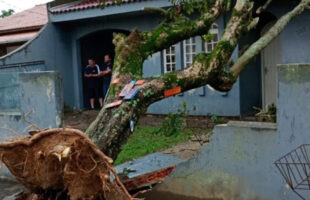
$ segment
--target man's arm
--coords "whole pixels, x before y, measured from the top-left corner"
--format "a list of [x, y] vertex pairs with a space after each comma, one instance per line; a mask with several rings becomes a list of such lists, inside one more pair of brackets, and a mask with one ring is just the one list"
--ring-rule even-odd
[[87, 78], [88, 78], [92, 77], [92, 74], [88, 74], [86, 68], [84, 71], [84, 77]]
[[113, 72], [112, 71], [111, 69], [106, 69], [108, 70], [101, 71], [100, 76], [104, 76]]

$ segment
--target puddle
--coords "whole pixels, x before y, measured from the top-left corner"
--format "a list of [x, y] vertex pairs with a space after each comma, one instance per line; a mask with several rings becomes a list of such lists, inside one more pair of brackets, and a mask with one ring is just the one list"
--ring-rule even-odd
[[11, 182], [1, 181], [0, 182], [0, 198], [1, 200], [5, 198], [6, 197], [10, 196], [17, 193], [18, 192], [22, 190], [22, 186], [19, 185], [19, 184]]
[[211, 198], [213, 199], [207, 198], [198, 198], [186, 196], [178, 195], [172, 193], [166, 192], [159, 192], [155, 190], [142, 194], [138, 195], [137, 198], [145, 198], [145, 200], [223, 200], [221, 199], [217, 199]]

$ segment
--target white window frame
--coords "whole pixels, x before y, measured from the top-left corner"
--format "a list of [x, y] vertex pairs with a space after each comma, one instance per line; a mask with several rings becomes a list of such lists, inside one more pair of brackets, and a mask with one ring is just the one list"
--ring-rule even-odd
[[[207, 41], [204, 42], [205, 52], [207, 53], [211, 53], [213, 51], [219, 40], [219, 32], [218, 25], [215, 23], [213, 23], [209, 32], [211, 34], [215, 36], [216, 35], [217, 37], [211, 40]], [[211, 45], [211, 49], [208, 48], [208, 45]]]
[[[184, 66], [185, 68], [190, 66], [193, 62], [194, 58], [197, 53], [197, 38], [193, 37], [183, 41], [183, 50], [184, 62]], [[187, 47], [189, 47], [189, 51], [187, 51]], [[189, 60], [188, 58], [189, 55]]]
[[[176, 54], [177, 46], [175, 45], [173, 45], [167, 49], [163, 50], [163, 55], [164, 73], [167, 73], [172, 72], [176, 70]], [[172, 53], [172, 49], [174, 48], [174, 53]], [[168, 59], [168, 56], [170, 61], [168, 63], [167, 57]], [[171, 69], [168, 69], [168, 65], [169, 67]], [[174, 63], [173, 60], [173, 56], [174, 58]], [[169, 49], [169, 53], [168, 51]]]

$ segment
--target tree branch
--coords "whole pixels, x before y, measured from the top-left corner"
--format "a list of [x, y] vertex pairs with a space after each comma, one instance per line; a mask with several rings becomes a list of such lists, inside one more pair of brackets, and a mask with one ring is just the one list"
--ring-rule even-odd
[[250, 46], [248, 50], [246, 50], [244, 54], [238, 59], [230, 70], [236, 80], [240, 74], [241, 72], [253, 58], [257, 56], [260, 52], [262, 50], [273, 40], [279, 35], [290, 21], [294, 18], [300, 15], [310, 4], [310, 0], [302, 0], [292, 11], [286, 14], [280, 18], [272, 28], [263, 36], [260, 39]]
[[142, 10], [148, 12], [162, 15], [163, 16], [167, 16], [168, 14], [168, 13], [165, 9], [161, 8], [147, 7], [143, 7]]
[[[119, 39], [114, 43], [116, 47], [116, 58], [117, 62], [114, 67], [114, 72], [120, 79], [122, 74], [130, 74], [137, 77], [142, 77], [143, 62], [151, 55], [157, 52], [165, 49], [178, 42], [191, 37], [208, 33], [209, 30], [212, 24], [220, 15], [228, 10], [227, 6], [229, 6], [231, 0], [215, 0], [211, 5], [210, 1], [201, 1], [206, 4], [206, 11], [202, 16], [197, 19], [192, 19], [182, 14], [173, 15], [171, 19], [163, 21], [162, 23], [153, 30], [144, 32], [136, 30], [132, 31], [130, 35], [121, 39]], [[172, 12], [175, 9], [171, 9]], [[171, 13], [167, 14], [171, 16]]]
[[253, 3], [248, 0], [238, 0], [235, 6], [233, 15], [228, 23], [223, 36], [211, 54], [202, 53], [196, 56], [195, 60], [192, 66], [181, 71], [164, 74], [158, 79], [154, 79], [140, 89], [144, 91], [151, 87], [153, 92], [152, 99], [148, 102], [151, 104], [164, 98], [163, 95], [165, 90], [178, 86], [181, 86], [183, 92], [209, 84], [215, 88], [221, 90], [231, 90], [232, 84], [224, 87], [223, 83], [224, 83], [223, 79], [230, 79], [231, 75], [223, 70], [229, 60], [241, 37], [246, 33], [250, 31], [250, 28], [254, 28], [253, 24], [257, 24], [258, 18], [253, 19], [252, 16]]
[[257, 9], [256, 14], [259, 14], [265, 11], [272, 2], [274, 0], [267, 0], [267, 2], [262, 6]]

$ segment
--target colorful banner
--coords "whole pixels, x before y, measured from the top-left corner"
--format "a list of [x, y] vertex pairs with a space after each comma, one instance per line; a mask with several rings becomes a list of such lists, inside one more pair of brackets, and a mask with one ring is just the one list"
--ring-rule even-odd
[[145, 82], [145, 80], [138, 80], [136, 83], [136, 85], [143, 85]]
[[130, 100], [134, 99], [135, 96], [139, 93], [140, 89], [131, 89], [129, 93], [125, 95], [127, 96], [124, 97], [125, 100]]
[[118, 100], [120, 101], [116, 101], [112, 103], [108, 104], [104, 107], [105, 109], [115, 107], [121, 105], [122, 101], [123, 100]]
[[112, 83], [113, 84], [119, 84], [120, 82], [120, 78], [117, 78], [113, 80]]
[[119, 95], [121, 97], [125, 97], [131, 90], [135, 85], [136, 81], [131, 81], [129, 84], [125, 85], [125, 86]]
[[164, 94], [165, 98], [167, 98], [171, 96], [173, 96], [182, 92], [182, 91], [181, 87], [177, 87], [169, 90], [166, 90]]

